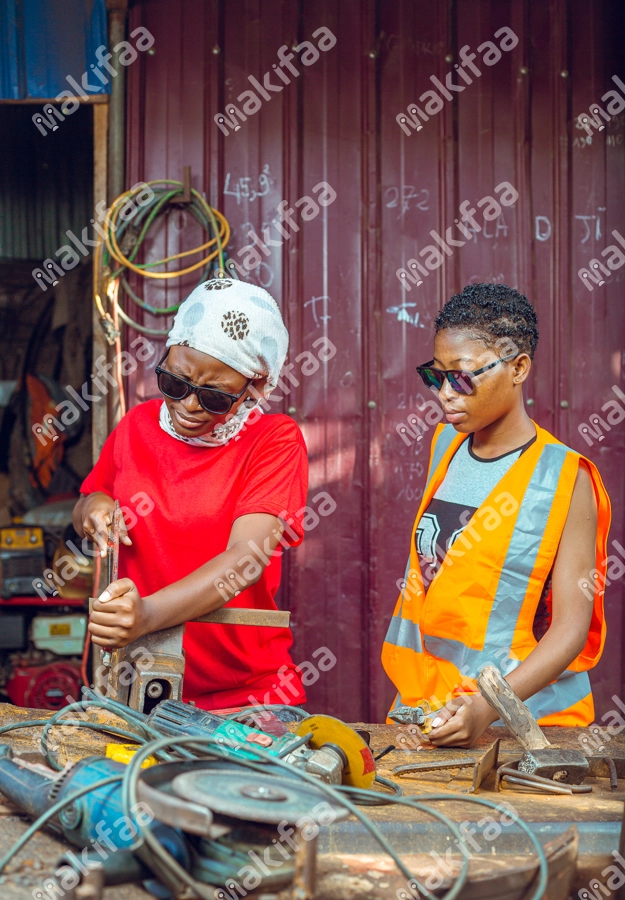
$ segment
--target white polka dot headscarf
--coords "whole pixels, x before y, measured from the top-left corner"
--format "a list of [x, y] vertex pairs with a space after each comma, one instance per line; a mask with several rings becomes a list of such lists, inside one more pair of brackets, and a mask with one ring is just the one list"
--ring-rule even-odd
[[[185, 345], [215, 357], [248, 378], [268, 378], [262, 393], [266, 397], [275, 387], [287, 354], [289, 337], [276, 301], [266, 290], [249, 283], [227, 278], [209, 280], [195, 288], [179, 308], [165, 346]], [[229, 421], [215, 429], [211, 434], [196, 438], [183, 438], [175, 432], [165, 405], [161, 409], [161, 425], [173, 436], [192, 444], [208, 445], [223, 444], [239, 431], [250, 412], [258, 406], [258, 400], [252, 405], [243, 403]]]

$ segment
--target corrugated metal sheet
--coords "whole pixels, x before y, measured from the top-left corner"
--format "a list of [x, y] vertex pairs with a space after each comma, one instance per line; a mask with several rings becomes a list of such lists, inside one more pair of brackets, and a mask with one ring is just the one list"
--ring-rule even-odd
[[[541, 342], [528, 394], [536, 421], [597, 462], [616, 508], [612, 537], [623, 541], [625, 425], [613, 427], [603, 440], [588, 448], [577, 428], [610, 397], [612, 384], [622, 383], [624, 354], [623, 269], [589, 294], [576, 272], [609, 243], [609, 231], [623, 226], [624, 118], [619, 115], [588, 145], [573, 119], [608, 90], [613, 73], [625, 78], [620, 50], [624, 11], [618, 0], [475, 0], [471, 2], [340, 0], [314, 2], [237, 0], [215, 2], [151, 0], [134, 5], [132, 22], [146, 25], [155, 37], [155, 55], [130, 68], [128, 88], [128, 186], [140, 179], [181, 178], [183, 165], [192, 164], [194, 185], [227, 215], [233, 228], [232, 251], [247, 243], [246, 232], [269, 226], [281, 198], [292, 204], [323, 179], [337, 190], [337, 200], [263, 260], [251, 277], [271, 290], [280, 303], [292, 338], [291, 361], [324, 333], [337, 345], [337, 356], [293, 390], [282, 408], [292, 407], [310, 448], [311, 490], [329, 490], [338, 507], [288, 556], [281, 601], [294, 612], [295, 661], [307, 660], [320, 644], [331, 648], [339, 662], [309, 690], [313, 706], [352, 719], [381, 720], [392, 691], [379, 663], [379, 652], [405, 567], [411, 526], [424, 483], [427, 440], [406, 447], [396, 430], [423, 395], [413, 366], [431, 356], [432, 321], [446, 298], [470, 281], [505, 282], [527, 293], [540, 314]], [[504, 180], [516, 186], [520, 198], [408, 294], [397, 281], [395, 270], [453, 223], [463, 199], [474, 204]], [[234, 133], [222, 135], [212, 118], [276, 63], [278, 47], [305, 41], [323, 24], [337, 36], [337, 44], [269, 100]], [[395, 118], [431, 86], [431, 75], [445, 81], [465, 44], [474, 50], [506, 25], [519, 36], [519, 44], [491, 68], [478, 59], [480, 74], [417, 133], [403, 134]], [[600, 711], [607, 708], [612, 693], [621, 691], [623, 579], [607, 591], [609, 634], [606, 655], [592, 677]], [[180, 211], [154, 240], [153, 253], [161, 256], [197, 245], [199, 236]], [[149, 287], [149, 303], [168, 304], [192, 287], [191, 278], [181, 287]], [[145, 371], [132, 383], [132, 403], [156, 393], [153, 372]]]
[[[89, 66], [98, 63], [95, 53], [96, 48], [107, 43], [107, 25], [105, 0], [0, 0], [0, 37], [2, 48], [0, 56], [0, 99], [14, 100], [40, 98], [52, 99], [64, 90], [74, 90], [66, 80], [68, 74], [80, 83], [84, 72], [90, 73]], [[88, 93], [110, 93], [110, 85], [100, 85], [96, 78], [95, 83], [102, 89]]]
[[35, 109], [32, 105], [0, 105], [0, 258], [44, 260], [69, 241], [64, 233], [70, 229], [78, 236], [86, 226], [92, 236], [90, 221], [93, 217], [93, 149], [92, 108], [84, 104], [55, 131], [43, 137], [31, 120]]

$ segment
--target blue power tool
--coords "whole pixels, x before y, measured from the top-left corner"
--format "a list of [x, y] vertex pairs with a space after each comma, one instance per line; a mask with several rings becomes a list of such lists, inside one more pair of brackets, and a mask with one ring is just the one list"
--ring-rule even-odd
[[[119, 782], [91, 791], [63, 808], [49, 826], [82, 851], [76, 855], [70, 850], [63, 860], [78, 872], [84, 874], [97, 866], [102, 871], [105, 884], [118, 884], [142, 879], [147, 889], [167, 897], [167, 892], [160, 892], [149, 870], [143, 866], [130, 849], [137, 836], [136, 824], [124, 812], [121, 800], [121, 786]], [[124, 774], [127, 766], [105, 757], [92, 756], [81, 760], [60, 774], [47, 776], [18, 758], [14, 759], [9, 745], [0, 745], [0, 791], [18, 807], [34, 818], [38, 818], [59, 801], [83, 788], [109, 777]], [[147, 824], [163, 847], [186, 869], [189, 865], [189, 850], [181, 831], [151, 819], [151, 812], [146, 804], [139, 803], [131, 812], [140, 824]]]

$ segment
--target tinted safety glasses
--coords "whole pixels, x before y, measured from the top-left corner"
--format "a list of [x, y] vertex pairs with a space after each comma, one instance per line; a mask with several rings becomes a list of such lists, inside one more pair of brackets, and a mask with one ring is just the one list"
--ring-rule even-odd
[[254, 379], [249, 379], [240, 393], [235, 395], [213, 388], [198, 386], [176, 375], [165, 370], [161, 366], [168, 354], [169, 348], [157, 365], [155, 370], [157, 377], [158, 388], [163, 395], [172, 400], [183, 400], [191, 393], [195, 393], [202, 408], [207, 412], [217, 415], [223, 415], [228, 413], [235, 402], [241, 398]]
[[431, 362], [415, 367], [426, 386], [438, 390], [442, 388], [446, 377], [453, 390], [461, 394], [470, 394], [474, 391], [473, 379], [493, 368], [500, 363], [514, 359], [518, 354], [514, 353], [508, 356], [499, 359], [485, 366], [473, 371], [451, 370], [441, 370], [433, 367]]

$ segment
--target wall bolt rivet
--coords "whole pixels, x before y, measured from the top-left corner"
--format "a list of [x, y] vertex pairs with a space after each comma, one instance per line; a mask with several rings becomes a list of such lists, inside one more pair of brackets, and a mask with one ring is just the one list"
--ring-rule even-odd
[[560, 77], [566, 78], [569, 76], [569, 72], [566, 70], [562, 70], [560, 74], [562, 76]]
[[532, 406], [535, 405], [535, 400], [532, 398], [528, 398], [526, 402], [527, 407], [528, 406]]
[[453, 62], [454, 57], [450, 54], [448, 54], [445, 56], [445, 60], [448, 64], [449, 63]]
[[520, 68], [520, 72], [523, 76], [524, 75], [528, 74], [529, 69], [526, 67], [524, 66]]
[[372, 400], [368, 401], [368, 408], [371, 409], [375, 409], [376, 407], [376, 402]]
[[560, 403], [560, 407], [563, 408], [568, 408], [569, 406], [569, 404], [567, 400], [561, 400]]
[[156, 52], [153, 48], [149, 48], [147, 52], [148, 55], [153, 56], [157, 53]]
[[296, 407], [292, 406], [290, 406], [287, 411], [289, 415], [294, 415], [296, 412]]
[[221, 49], [218, 45], [214, 45], [212, 49], [212, 53], [215, 55], [218, 55], [221, 51]]

